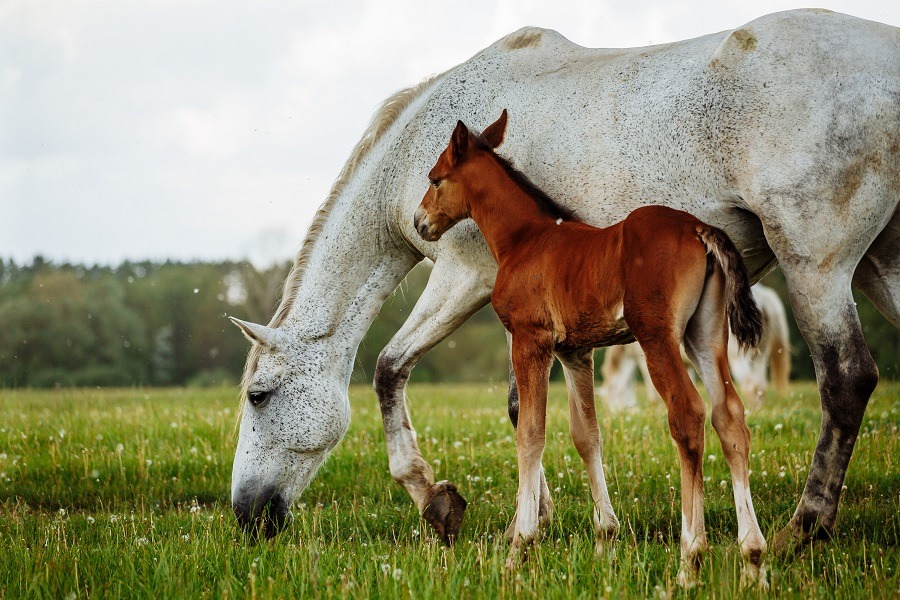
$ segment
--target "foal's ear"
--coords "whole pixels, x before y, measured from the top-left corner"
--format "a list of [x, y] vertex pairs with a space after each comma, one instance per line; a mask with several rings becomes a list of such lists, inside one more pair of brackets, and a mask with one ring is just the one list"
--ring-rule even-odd
[[467, 148], [470, 134], [469, 130], [463, 122], [459, 120], [453, 132], [448, 149], [451, 166], [454, 166], [461, 161]]
[[507, 121], [507, 110], [505, 108], [499, 118], [482, 132], [481, 137], [491, 148], [495, 149], [503, 143]]

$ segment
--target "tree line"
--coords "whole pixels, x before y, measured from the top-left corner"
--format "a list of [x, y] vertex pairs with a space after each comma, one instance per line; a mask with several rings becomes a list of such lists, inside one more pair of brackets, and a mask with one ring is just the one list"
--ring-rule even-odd
[[[290, 263], [260, 269], [245, 261], [199, 262], [124, 262], [117, 266], [91, 266], [50, 262], [38, 256], [29, 265], [0, 260], [0, 387], [235, 385], [239, 379], [249, 344], [226, 317], [231, 316], [266, 324], [277, 306]], [[489, 305], [422, 359], [412, 375], [415, 381], [474, 381], [504, 386], [508, 367], [504, 331]], [[370, 382], [378, 353], [406, 319], [428, 279], [430, 267], [424, 263], [415, 269], [387, 301], [360, 346], [352, 380]], [[857, 300], [865, 335], [883, 377], [897, 379], [900, 360], [900, 331], [885, 320], [860, 294]], [[814, 379], [809, 352], [790, 317], [794, 379]], [[779, 271], [764, 280], [786, 298], [786, 287]]]

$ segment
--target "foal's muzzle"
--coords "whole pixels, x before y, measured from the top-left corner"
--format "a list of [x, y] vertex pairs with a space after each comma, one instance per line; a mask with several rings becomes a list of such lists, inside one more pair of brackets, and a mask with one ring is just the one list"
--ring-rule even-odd
[[436, 234], [433, 230], [434, 229], [427, 217], [426, 211], [420, 206], [417, 210], [414, 216], [413, 223], [415, 229], [422, 239], [426, 241], [437, 241], [441, 236], [440, 234]]
[[293, 515], [288, 509], [288, 505], [283, 498], [272, 486], [264, 490], [255, 497], [247, 495], [234, 500], [233, 505], [233, 510], [241, 528], [255, 540], [261, 531], [266, 539], [271, 539], [287, 527], [293, 521]]

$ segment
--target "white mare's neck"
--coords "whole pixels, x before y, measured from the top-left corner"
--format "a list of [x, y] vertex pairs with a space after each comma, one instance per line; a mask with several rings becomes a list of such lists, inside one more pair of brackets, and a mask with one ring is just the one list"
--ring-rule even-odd
[[423, 153], [422, 147], [439, 146], [436, 140], [422, 141], [421, 135], [408, 135], [405, 127], [428, 96], [429, 88], [441, 78], [437, 77], [410, 89], [399, 92], [385, 102], [341, 173], [325, 209], [321, 211], [301, 252], [307, 259], [298, 279], [289, 278], [293, 299], [281, 327], [291, 336], [305, 343], [313, 343], [328, 356], [329, 364], [337, 368], [339, 377], [348, 379], [358, 346], [386, 298], [423, 256], [409, 244], [402, 232], [402, 202], [427, 190], [426, 171], [430, 153]]
[[357, 347], [385, 300], [414, 265], [421, 259], [391, 233], [392, 229], [386, 221], [390, 213], [378, 199], [354, 194], [352, 185], [336, 203], [324, 221], [311, 250], [308, 263], [298, 284], [294, 301], [282, 326], [289, 334], [307, 342], [330, 340], [337, 352], [349, 352], [351, 366]]

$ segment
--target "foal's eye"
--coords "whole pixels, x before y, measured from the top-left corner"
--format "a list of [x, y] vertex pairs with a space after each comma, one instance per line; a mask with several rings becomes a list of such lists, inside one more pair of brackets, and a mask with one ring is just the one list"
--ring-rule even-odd
[[432, 186], [436, 189], [437, 189], [439, 184], [439, 180], [435, 179], [431, 179], [430, 181]]
[[248, 399], [251, 405], [255, 407], [259, 407], [266, 403], [268, 399], [271, 392], [269, 391], [254, 391], [248, 393]]

